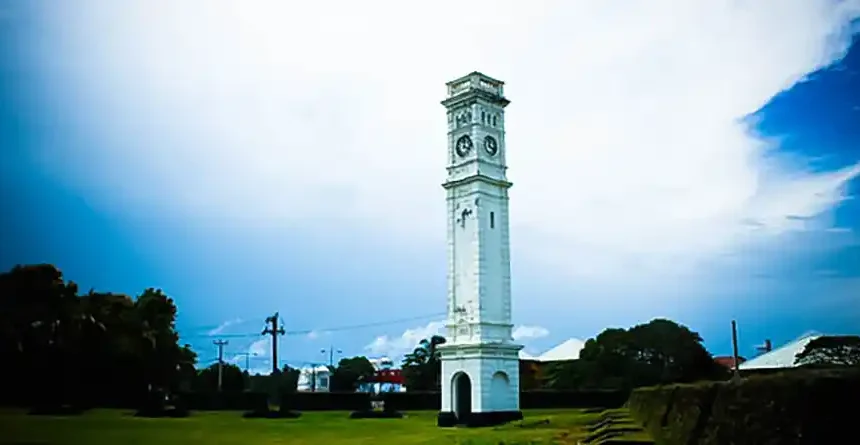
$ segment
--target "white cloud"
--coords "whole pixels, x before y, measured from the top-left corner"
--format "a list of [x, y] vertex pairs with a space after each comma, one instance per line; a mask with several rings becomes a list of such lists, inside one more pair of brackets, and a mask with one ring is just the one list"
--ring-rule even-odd
[[[404, 354], [412, 352], [421, 340], [429, 338], [435, 335], [445, 335], [444, 321], [433, 321], [424, 326], [407, 329], [400, 336], [392, 337], [385, 335], [379, 336], [364, 348], [368, 353], [374, 356], [391, 357], [396, 364]], [[549, 333], [548, 329], [538, 326], [530, 326], [520, 325], [513, 329], [512, 336], [515, 340], [527, 342], [536, 339], [546, 337]]]
[[207, 332], [208, 335], [213, 336], [223, 333], [225, 329], [229, 327], [243, 322], [243, 320], [239, 318], [234, 319], [226, 321], [221, 324], [217, 327]]
[[398, 358], [412, 351], [423, 339], [427, 339], [435, 335], [444, 335], [444, 322], [440, 321], [433, 321], [424, 326], [405, 330], [399, 337], [390, 337], [386, 335], [379, 336], [371, 343], [365, 347], [366, 352], [374, 356], [381, 356], [390, 357], [395, 363], [399, 362]]
[[[531, 267], [551, 266], [572, 279], [588, 275], [609, 282], [620, 274], [658, 277], [749, 246], [781, 240], [795, 231], [829, 227], [828, 212], [846, 196], [846, 183], [860, 174], [858, 165], [836, 172], [813, 172], [803, 161], [780, 156], [774, 142], [759, 138], [739, 120], [815, 70], [840, 58], [847, 47], [850, 20], [860, 16], [860, 1], [794, 0], [731, 2], [664, 0], [618, 1], [441, 1], [422, 4], [392, 1], [244, 2], [148, 2], [103, 2], [54, 7], [62, 50], [49, 52], [51, 67], [64, 67], [69, 88], [95, 100], [76, 107], [93, 113], [88, 130], [103, 140], [86, 151], [51, 157], [68, 175], [71, 156], [93, 166], [111, 166], [76, 182], [88, 191], [111, 190], [118, 201], [102, 196], [102, 205], [158, 209], [193, 218], [214, 219], [248, 225], [320, 227], [349, 224], [351, 232], [409, 241], [411, 246], [440, 242], [444, 234], [444, 197], [438, 185], [444, 178], [446, 144], [442, 83], [476, 69], [508, 82], [507, 142], [515, 255]], [[455, 32], [442, 30], [452, 23], [469, 23]]]
[[319, 339], [324, 336], [328, 335], [331, 333], [328, 331], [324, 331], [312, 330], [307, 334], [306, 338], [309, 340], [315, 340]]
[[264, 338], [253, 342], [248, 348], [247, 352], [255, 356], [264, 357], [271, 357], [271, 340], [268, 338]]
[[512, 335], [513, 339], [518, 341], [523, 340], [543, 338], [549, 335], [549, 332], [546, 328], [538, 326], [530, 326], [522, 325], [517, 327], [513, 330]]

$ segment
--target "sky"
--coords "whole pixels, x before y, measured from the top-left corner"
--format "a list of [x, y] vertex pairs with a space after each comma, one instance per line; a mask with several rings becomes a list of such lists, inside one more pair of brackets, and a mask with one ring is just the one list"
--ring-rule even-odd
[[54, 263], [83, 288], [136, 295], [149, 286], [163, 289], [179, 305], [177, 328], [206, 364], [218, 355], [212, 340], [226, 338], [225, 356], [243, 366], [248, 352], [253, 370], [271, 367], [271, 345], [261, 334], [265, 318], [278, 310], [287, 334], [279, 338], [279, 360], [296, 366], [356, 355], [399, 357], [442, 327], [446, 291], [444, 182], [446, 157], [445, 82], [477, 70], [505, 82], [508, 177], [515, 184], [510, 191], [514, 337], [533, 355], [571, 338], [588, 339], [603, 330], [669, 317], [700, 333], [712, 354], [731, 353], [730, 320], [738, 320], [740, 353], [749, 357], [766, 338], [778, 345], [810, 331], [860, 334], [860, 107], [860, 1], [815, 0], [483, 1], [247, 2], [146, 0], [0, 1], [0, 270], [22, 263]]

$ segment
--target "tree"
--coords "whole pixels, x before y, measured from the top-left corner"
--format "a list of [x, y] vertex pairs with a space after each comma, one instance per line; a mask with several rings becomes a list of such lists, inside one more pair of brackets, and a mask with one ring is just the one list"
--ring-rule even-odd
[[139, 344], [144, 366], [144, 378], [147, 384], [151, 388], [173, 389], [178, 385], [180, 376], [177, 366], [186, 355], [178, 345], [178, 334], [175, 329], [175, 320], [177, 309], [172, 299], [167, 296], [159, 289], [149, 289], [145, 290], [135, 301], [135, 311], [142, 335]]
[[300, 369], [290, 367], [285, 365], [282, 374], [282, 384], [278, 387], [283, 391], [292, 392], [296, 392], [298, 389], [298, 383], [300, 376]]
[[430, 338], [422, 340], [412, 353], [406, 355], [403, 362], [402, 368], [405, 384], [407, 390], [419, 391], [438, 390], [440, 386], [441, 370], [441, 365], [440, 354], [438, 350], [438, 346], [445, 343], [446, 339], [441, 336], [435, 335]]
[[588, 389], [603, 386], [608, 386], [612, 387], [611, 380], [607, 380], [595, 381], [598, 376], [594, 369], [596, 365], [592, 362], [580, 359], [567, 361], [553, 362], [543, 365], [545, 369], [544, 381], [547, 388], [558, 390]]
[[717, 364], [703, 346], [701, 337], [687, 328], [672, 321], [664, 319], [655, 319], [648, 323], [637, 325], [629, 329], [607, 329], [594, 338], [587, 341], [577, 360], [557, 365], [548, 372], [550, 386], [556, 388], [629, 388], [663, 383], [684, 382], [725, 377], [725, 370]]
[[[239, 392], [244, 390], [246, 385], [244, 372], [237, 365], [229, 363], [223, 363], [221, 371], [222, 377], [221, 392]], [[218, 391], [218, 363], [214, 363], [208, 367], [198, 371], [196, 382], [194, 389], [198, 391], [214, 392]]]
[[251, 390], [257, 392], [264, 392], [268, 394], [269, 400], [278, 401], [284, 393], [297, 392], [300, 369], [290, 367], [286, 365], [282, 369], [278, 369], [267, 375], [256, 374], [249, 377]]
[[543, 374], [543, 368], [539, 362], [528, 360], [519, 360], [519, 374], [520, 390], [532, 390], [540, 388], [542, 386]]
[[28, 392], [34, 392], [40, 403], [55, 404], [73, 396], [70, 392], [80, 389], [74, 383], [80, 372], [74, 364], [83, 344], [79, 333], [91, 320], [81, 309], [77, 295], [77, 286], [72, 282], [65, 282], [62, 274], [55, 266], [47, 264], [15, 266], [10, 272], [0, 275], [0, 337], [0, 352], [14, 367], [8, 390], [12, 397]]
[[795, 364], [802, 366], [860, 366], [860, 336], [821, 336], [810, 341], [801, 352], [796, 355]]
[[192, 374], [196, 356], [188, 346], [181, 347], [174, 327], [176, 308], [172, 300], [158, 290], [148, 289], [136, 300], [125, 295], [90, 291], [85, 295], [78, 295], [78, 287], [73, 281], [66, 282], [60, 270], [49, 264], [15, 266], [10, 272], [0, 274], [0, 353], [11, 365], [4, 370], [13, 376], [0, 391], [0, 397], [27, 403], [56, 404], [83, 402], [99, 405], [130, 406], [138, 403], [149, 388], [177, 389], [184, 376], [187, 380]]
[[331, 391], [354, 392], [357, 388], [359, 383], [375, 374], [375, 369], [370, 361], [365, 356], [358, 356], [354, 357], [341, 359], [336, 367], [330, 367], [330, 378], [329, 387]]

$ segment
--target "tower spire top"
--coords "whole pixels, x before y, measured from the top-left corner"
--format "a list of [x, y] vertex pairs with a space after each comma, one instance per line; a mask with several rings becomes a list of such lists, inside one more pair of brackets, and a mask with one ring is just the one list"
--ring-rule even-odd
[[507, 102], [504, 98], [504, 82], [486, 75], [478, 71], [474, 71], [466, 75], [446, 83], [448, 91], [447, 98], [443, 103], [444, 104], [454, 98], [460, 96], [466, 95], [466, 93], [472, 93], [481, 94], [490, 98], [505, 100], [507, 106]]

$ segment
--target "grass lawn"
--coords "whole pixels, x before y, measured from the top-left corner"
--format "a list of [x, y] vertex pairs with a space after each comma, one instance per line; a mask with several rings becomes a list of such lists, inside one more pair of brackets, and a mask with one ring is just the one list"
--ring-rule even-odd
[[506, 444], [575, 444], [577, 439], [584, 437], [583, 427], [598, 416], [577, 410], [525, 411], [525, 421], [493, 428], [439, 428], [435, 425], [436, 412], [410, 412], [405, 419], [348, 419], [348, 412], [305, 412], [300, 419], [244, 419], [239, 412], [194, 412], [189, 418], [171, 419], [150, 419], [133, 417], [131, 412], [118, 410], [93, 410], [80, 416], [56, 417], [26, 415], [23, 411], [0, 410], [0, 445], [25, 444], [38, 445], [164, 445], [197, 443], [209, 445], [220, 444], [266, 445], [271, 444], [305, 445], [368, 444]]

